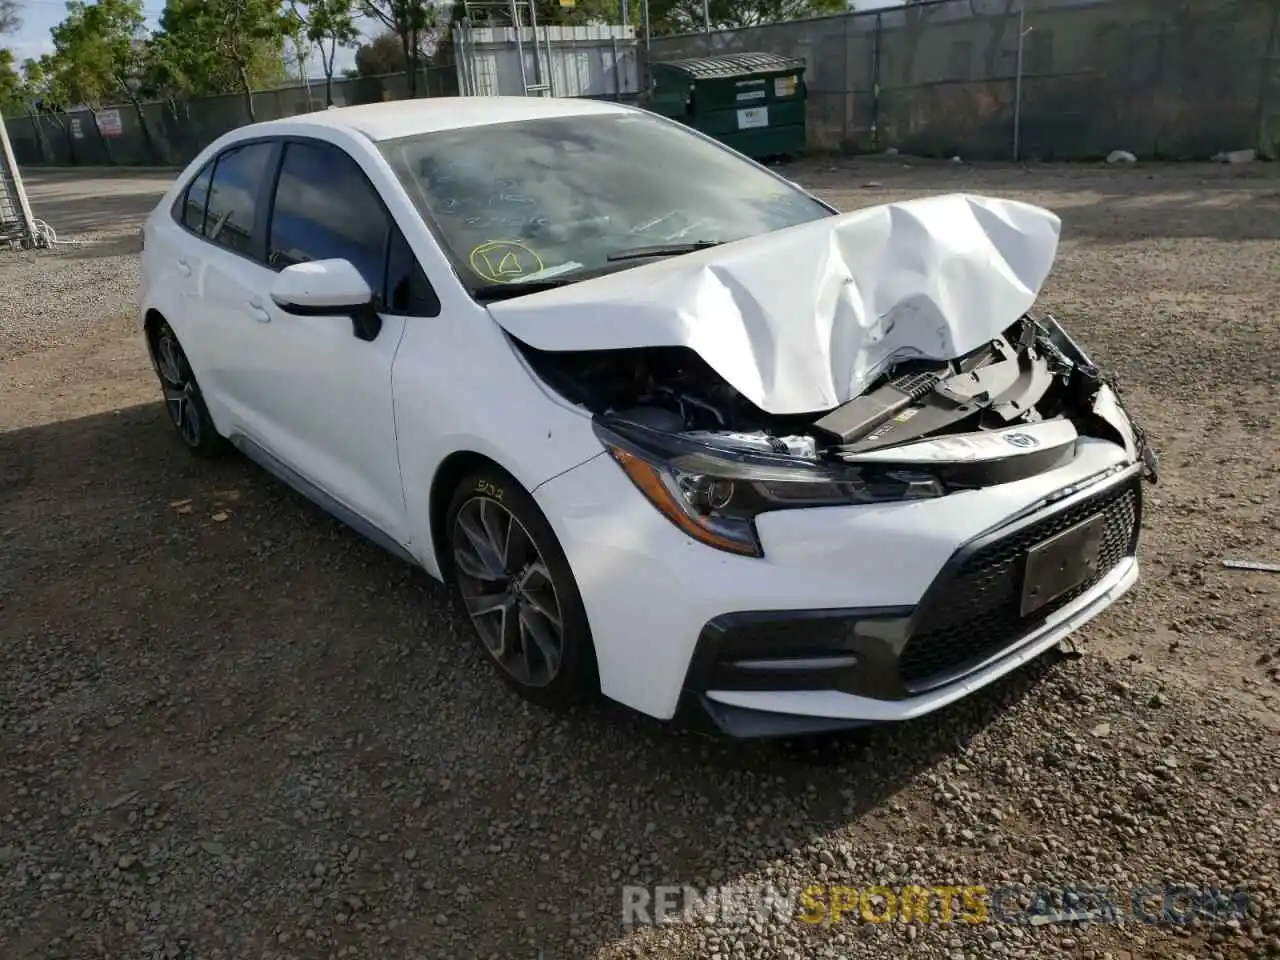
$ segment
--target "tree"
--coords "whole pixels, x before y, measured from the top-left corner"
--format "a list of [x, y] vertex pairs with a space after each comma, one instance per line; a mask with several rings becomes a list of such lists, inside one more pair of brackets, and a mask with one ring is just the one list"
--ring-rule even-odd
[[52, 55], [46, 54], [37, 60], [28, 59], [23, 62], [22, 70], [25, 82], [28, 112], [32, 117], [39, 147], [43, 153], [41, 126], [37, 120], [37, 114], [47, 114], [62, 132], [67, 144], [68, 155], [72, 163], [76, 162], [75, 140], [66, 119], [60, 111], [70, 104], [63, 81], [57, 72], [57, 66]]
[[906, 50], [900, 60], [901, 65], [900, 84], [909, 85], [913, 82], [915, 60], [928, 20], [944, 6], [927, 0], [904, 0], [906, 21], [905, 38]]
[[[707, 16], [713, 29], [733, 29], [800, 18], [843, 13], [849, 11], [847, 0], [707, 0]], [[651, 29], [655, 35], [701, 31], [704, 25], [702, 0], [657, 0], [650, 5], [650, 19]]]
[[252, 94], [254, 88], [278, 84], [284, 78], [283, 52], [284, 36], [288, 25], [277, 0], [168, 0], [153, 42], [153, 71], [169, 77], [186, 95], [206, 95], [236, 92], [243, 94], [250, 122], [256, 120]]
[[430, 0], [359, 0], [361, 11], [367, 16], [378, 21], [399, 40], [407, 76], [409, 97], [416, 97], [418, 66], [424, 52], [433, 47], [442, 26], [440, 11]]
[[67, 3], [68, 16], [50, 31], [55, 49], [49, 60], [49, 72], [56, 76], [69, 101], [88, 105], [95, 110], [106, 103], [127, 100], [134, 108], [149, 152], [154, 156], [154, 144], [138, 94], [143, 78], [146, 49], [146, 34], [142, 0], [99, 0], [91, 5], [78, 0]]
[[18, 30], [22, 23], [19, 13], [19, 0], [0, 0], [0, 35], [12, 33]]
[[999, 59], [1005, 48], [1006, 35], [1012, 30], [1016, 42], [1017, 17], [1015, 4], [1018, 0], [998, 0], [1000, 6], [996, 8], [984, 7], [976, 0], [968, 0], [970, 15], [976, 19], [986, 18], [990, 24], [990, 31], [984, 55], [984, 77], [988, 79], [995, 78], [999, 73]]
[[366, 43], [359, 46], [355, 54], [356, 73], [360, 76], [378, 76], [403, 71], [406, 67], [405, 56], [400, 39], [393, 31], [383, 31]]
[[319, 49], [326, 82], [325, 95], [326, 106], [332, 105], [332, 90], [336, 52], [341, 47], [351, 45], [359, 38], [359, 32], [354, 24], [353, 0], [311, 0], [307, 3], [305, 15], [298, 11], [296, 0], [292, 0], [291, 14], [301, 23], [306, 40]]
[[23, 64], [23, 73], [35, 104], [42, 110], [53, 112], [63, 112], [74, 103], [66, 77], [54, 55], [45, 53], [37, 60], [27, 59]]
[[291, 7], [283, 12], [282, 31], [283, 48], [282, 55], [286, 80], [293, 80], [292, 68], [296, 67], [298, 80], [309, 90], [307, 66], [311, 53], [306, 36], [305, 24], [295, 8]]
[[25, 105], [25, 85], [22, 77], [16, 67], [12, 51], [0, 47], [0, 111], [11, 110]]

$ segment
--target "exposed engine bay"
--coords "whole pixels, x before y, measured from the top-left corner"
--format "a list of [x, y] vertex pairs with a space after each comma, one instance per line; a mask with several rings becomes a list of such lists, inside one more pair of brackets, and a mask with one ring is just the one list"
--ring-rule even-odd
[[[632, 425], [725, 452], [831, 464], [923, 465], [945, 470], [952, 490], [1007, 481], [1051, 469], [1070, 459], [1078, 436], [1099, 437], [1129, 447], [1154, 476], [1155, 461], [1103, 376], [1051, 316], [1039, 321], [1027, 315], [977, 350], [950, 362], [910, 359], [891, 365], [864, 393], [833, 409], [805, 415], [771, 415], [748, 401], [687, 346], [552, 353], [519, 345], [535, 372], [558, 393], [616, 427]], [[981, 444], [983, 433], [1000, 434], [1000, 443]], [[953, 437], [950, 444], [921, 443]]]

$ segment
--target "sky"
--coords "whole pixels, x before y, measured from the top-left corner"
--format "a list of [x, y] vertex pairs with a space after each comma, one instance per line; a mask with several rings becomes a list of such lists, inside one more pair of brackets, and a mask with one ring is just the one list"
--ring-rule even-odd
[[[6, 47], [14, 51], [15, 62], [20, 63], [27, 59], [34, 59], [51, 51], [50, 30], [66, 16], [66, 0], [19, 0], [20, 14], [23, 21], [22, 27], [13, 35], [0, 36], [0, 47]], [[164, 7], [164, 0], [143, 0], [148, 28], [155, 29]], [[335, 63], [335, 69], [339, 74], [345, 69], [354, 67], [354, 49], [339, 51]], [[377, 32], [377, 25], [366, 20], [360, 23], [361, 31], [367, 36]], [[309, 66], [308, 73], [322, 74], [317, 56], [313, 66]]]
[[[50, 30], [66, 16], [65, 0], [20, 0], [23, 25], [17, 33], [11, 36], [0, 37], [0, 46], [12, 48], [17, 64], [29, 58], [33, 59], [51, 51]], [[164, 0], [145, 0], [144, 5], [148, 27], [154, 28], [163, 9]], [[354, 49], [339, 50], [335, 65], [337, 74], [354, 66]], [[861, 10], [872, 9], [895, 5], [902, 0], [855, 0], [856, 7]], [[366, 20], [361, 23], [362, 33], [368, 36], [377, 32], [376, 25]], [[307, 71], [317, 75], [321, 73], [318, 60]]]

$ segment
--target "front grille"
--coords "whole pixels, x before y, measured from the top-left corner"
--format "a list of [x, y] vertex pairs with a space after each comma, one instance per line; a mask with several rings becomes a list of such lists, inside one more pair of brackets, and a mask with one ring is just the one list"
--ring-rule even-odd
[[[924, 598], [899, 661], [899, 675], [905, 687], [914, 692], [940, 684], [1010, 646], [1036, 628], [1050, 614], [1081, 596], [1134, 551], [1140, 510], [1140, 481], [1136, 480], [1081, 501], [980, 547], [958, 565], [945, 569]], [[1042, 541], [1100, 514], [1105, 517], [1097, 574], [1025, 618], [1020, 613], [1026, 551]]]

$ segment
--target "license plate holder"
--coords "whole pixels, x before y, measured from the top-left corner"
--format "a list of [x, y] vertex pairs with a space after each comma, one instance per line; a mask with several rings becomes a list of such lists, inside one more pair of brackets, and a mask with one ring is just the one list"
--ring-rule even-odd
[[1077, 524], [1031, 548], [1026, 554], [1021, 602], [1021, 616], [1028, 616], [1097, 574], [1106, 519], [1100, 514]]

